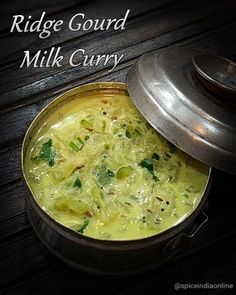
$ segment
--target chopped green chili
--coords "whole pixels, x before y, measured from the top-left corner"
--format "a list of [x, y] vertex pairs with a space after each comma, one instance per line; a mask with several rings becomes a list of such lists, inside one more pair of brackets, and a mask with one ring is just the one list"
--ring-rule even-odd
[[79, 137], [77, 137], [76, 140], [70, 142], [69, 145], [69, 146], [77, 152], [81, 150], [84, 145], [84, 144], [83, 140]]
[[72, 141], [69, 143], [69, 146], [77, 152], [80, 150], [78, 146]]
[[78, 231], [78, 232], [83, 234], [84, 232], [87, 228], [89, 224], [89, 219], [88, 218], [84, 218], [84, 221], [82, 226]]
[[93, 123], [88, 121], [84, 119], [81, 121], [81, 126], [90, 131], [94, 130], [93, 129]]
[[120, 168], [119, 169], [117, 173], [116, 172], [116, 177], [119, 179], [123, 179], [129, 176], [133, 173], [134, 169], [130, 166], [125, 166]]

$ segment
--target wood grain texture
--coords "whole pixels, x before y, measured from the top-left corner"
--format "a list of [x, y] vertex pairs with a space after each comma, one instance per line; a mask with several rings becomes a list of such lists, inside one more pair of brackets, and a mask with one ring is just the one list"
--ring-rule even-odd
[[[25, 194], [21, 179], [20, 152], [23, 136], [36, 114], [49, 102], [59, 94], [75, 86], [94, 81], [124, 81], [128, 70], [141, 54], [174, 46], [186, 46], [196, 48], [205, 52], [221, 54], [236, 61], [236, 1], [191, 1], [183, 0], [111, 1], [105, 0], [97, 1], [53, 0], [29, 1], [27, 7], [22, 0], [14, 1], [3, 1], [3, 10], [7, 11], [2, 17], [2, 24], [0, 28], [0, 37], [3, 45], [0, 54], [0, 186], [0, 294], [14, 295], [39, 294], [68, 294], [77, 293], [113, 295], [141, 294], [177, 294], [173, 287], [173, 283], [215, 282], [236, 283], [236, 240], [235, 209], [232, 205], [236, 196], [233, 190], [235, 186], [235, 177], [215, 170], [207, 213], [209, 217], [209, 222], [194, 239], [192, 248], [180, 254], [173, 260], [151, 272], [140, 276], [118, 279], [100, 278], [77, 272], [64, 265], [41, 244], [30, 226], [25, 210]], [[48, 39], [39, 41], [37, 35], [33, 34], [26, 35], [8, 34], [13, 13], [33, 14], [37, 18], [45, 8], [49, 17], [60, 18], [68, 22], [69, 17], [81, 10], [91, 17], [119, 17], [130, 7], [131, 12], [125, 31], [91, 32], [82, 32], [72, 33], [68, 30], [53, 35]], [[23, 51], [29, 48], [32, 52], [52, 46], [61, 46], [64, 54], [68, 57], [77, 48], [85, 48], [89, 54], [110, 53], [125, 54], [122, 63], [112, 72], [108, 72], [110, 65], [93, 68], [70, 68], [65, 61], [62, 68], [36, 69], [18, 69]], [[206, 292], [208, 294], [229, 294], [224, 290], [217, 290], [217, 293]], [[197, 294], [207, 294], [197, 289]]]
[[[72, 6], [71, 9], [63, 10], [58, 13], [51, 14], [46, 13], [46, 17], [58, 20], [63, 19], [63, 30], [52, 33], [49, 38], [41, 39], [38, 38], [39, 33], [20, 34], [16, 32], [12, 32], [13, 36], [6, 35], [3, 38], [5, 45], [9, 50], [0, 54], [0, 59], [2, 63], [8, 67], [7, 63], [12, 62], [12, 58], [14, 55], [14, 60], [17, 60], [16, 65], [19, 65], [19, 59], [22, 59], [23, 51], [30, 49], [32, 53], [33, 53], [42, 48], [48, 48], [54, 45], [61, 45], [72, 39], [77, 39], [77, 42], [83, 36], [87, 35], [92, 32], [92, 28], [87, 31], [80, 30], [76, 32], [69, 30], [68, 25], [69, 21], [74, 14], [83, 12], [86, 19], [119, 18], [124, 17], [126, 10], [130, 8], [131, 12], [129, 19], [135, 18], [137, 16], [145, 13], [162, 7], [172, 3], [174, 0], [148, 1], [149, 5], [147, 5], [142, 1], [128, 3], [124, 0], [115, 2], [103, 0], [98, 1], [81, 1], [81, 3], [77, 2], [77, 5]], [[15, 68], [15, 63], [11, 66]], [[42, 14], [43, 9], [39, 10]], [[18, 43], [17, 47], [13, 46]], [[77, 1], [73, 1], [75, 5]], [[36, 16], [39, 17], [39, 12]], [[97, 31], [92, 34], [98, 33]]]
[[[19, 69], [24, 51], [20, 50], [22, 55], [20, 60], [9, 65], [1, 71], [2, 78], [0, 82], [0, 88], [4, 94], [11, 88], [14, 80], [14, 88], [25, 85], [26, 80], [28, 84], [34, 80], [37, 74], [37, 80], [41, 80], [46, 77], [51, 77], [57, 73], [63, 74], [65, 70], [70, 68], [68, 61], [71, 54], [78, 48], [84, 48], [89, 55], [96, 54], [102, 54], [122, 52], [126, 51], [126, 59], [130, 58], [128, 48], [133, 47], [136, 45], [143, 44], [147, 40], [157, 37], [156, 41], [158, 45], [158, 36], [161, 36], [180, 28], [188, 24], [207, 18], [212, 17], [216, 22], [221, 23], [229, 20], [235, 17], [235, 12], [222, 7], [214, 6], [214, 9], [209, 9], [196, 5], [185, 14], [186, 2], [181, 5], [172, 5], [164, 10], [157, 10], [143, 16], [131, 18], [127, 23], [127, 30], [123, 31], [101, 31], [76, 37], [77, 33], [73, 39], [69, 35], [70, 40], [63, 43], [61, 53], [64, 57], [62, 68], [34, 68], [32, 73], [32, 69]], [[78, 78], [85, 75], [85, 73], [90, 74], [105, 67], [101, 66], [94, 68], [76, 68], [74, 74], [79, 75]], [[51, 36], [47, 41], [48, 47], [58, 45], [58, 42]], [[39, 45], [44, 48], [40, 39], [40, 42], [35, 42], [36, 46], [35, 51], [39, 49]], [[69, 72], [69, 78], [74, 77]], [[52, 78], [48, 82], [44, 87], [49, 84]], [[165, 19], [168, 14], [169, 19]], [[7, 57], [2, 57], [3, 61]], [[27, 47], [33, 51], [30, 46]], [[137, 55], [141, 54], [138, 51]], [[24, 74], [24, 79], [21, 78]], [[110, 67], [111, 63], [107, 65]]]
[[[170, 31], [157, 31], [150, 39], [142, 40], [140, 37], [138, 43], [129, 42], [124, 49], [115, 49], [110, 46], [108, 48], [107, 43], [114, 44], [115, 40], [123, 40], [122, 36], [113, 35], [106, 37], [103, 44], [98, 37], [90, 36], [84, 43], [80, 43], [81, 47], [85, 49], [92, 54], [100, 44], [101, 52], [112, 52], [120, 55], [125, 54], [123, 61], [116, 71], [117, 72], [124, 67], [127, 67], [127, 63], [132, 64], [139, 55], [174, 44], [179, 44], [188, 38], [188, 43], [194, 42], [194, 35], [196, 39], [196, 48], [199, 43], [197, 36], [200, 34], [202, 39], [206, 34], [206, 39], [201, 43], [206, 44], [205, 49], [208, 48], [214, 52], [218, 49], [216, 42], [215, 48], [209, 47], [212, 43], [207, 38], [209, 37], [217, 42], [211, 34], [217, 35], [219, 42], [222, 38], [226, 39], [223, 44], [229, 48], [224, 48], [230, 53], [235, 52], [235, 46], [231, 39], [230, 34], [226, 36], [223, 34], [231, 29], [227, 27], [228, 22], [236, 19], [236, 11], [225, 13], [225, 18], [218, 18], [218, 15], [213, 15], [212, 18], [206, 18], [190, 25], [186, 25], [182, 22], [174, 29], [170, 27]], [[11, 79], [15, 79], [14, 83], [14, 87], [19, 86], [11, 91], [6, 91], [13, 82], [8, 79], [10, 72], [1, 73], [3, 76], [1, 89], [5, 92], [0, 96], [0, 108], [5, 110], [14, 105], [14, 108], [23, 104], [38, 100], [35, 94], [41, 94], [45, 96], [53, 95], [49, 91], [58, 87], [68, 85], [68, 88], [73, 82], [73, 86], [81, 84], [93, 79], [94, 75], [96, 79], [100, 75], [109, 77], [107, 72], [111, 64], [106, 67], [102, 66], [86, 68], [77, 67], [69, 69], [67, 64], [61, 69], [46, 69], [43, 71], [39, 69], [33, 71], [37, 76], [37, 80], [27, 85], [19, 85], [17, 81], [21, 84], [36, 79], [31, 74], [31, 70], [19, 69], [14, 72]], [[65, 48], [68, 56], [72, 52], [77, 45], [76, 42]], [[126, 38], [134, 35], [134, 31], [137, 30], [137, 25], [133, 24], [133, 30], [128, 37], [126, 33]], [[222, 32], [218, 32], [216, 26], [226, 26], [226, 28], [222, 28]], [[21, 70], [25, 72], [24, 77], [27, 80], [22, 80], [22, 75]], [[154, 20], [152, 26], [156, 28]], [[122, 48], [122, 41], [118, 43]], [[228, 25], [232, 27], [232, 24]]]
[[[47, 11], [47, 15], [51, 16], [57, 14], [61, 11], [65, 11], [79, 5], [81, 6], [85, 4], [88, 0], [66, 0], [68, 1], [60, 0], [51, 0], [50, 2], [46, 0], [36, 1], [31, 0], [27, 2], [27, 7], [25, 4], [25, 0], [7, 1], [3, 0], [1, 4], [1, 9], [0, 13], [1, 21], [0, 36], [8, 38], [8, 33], [12, 25], [13, 15], [19, 15], [17, 14], [27, 15], [31, 15], [36, 18], [40, 16], [45, 7]], [[90, 4], [92, 1], [90, 0]], [[8, 45], [10, 44], [6, 44], [6, 46]]]
[[[110, 81], [109, 75], [104, 69], [102, 73], [92, 75], [93, 70], [87, 69], [79, 71], [73, 68], [66, 71], [47, 78], [41, 82], [37, 81], [30, 86], [31, 89], [28, 89], [27, 93], [33, 95], [34, 89], [39, 92], [42, 84], [42, 87], [47, 89], [45, 93], [34, 98], [36, 100], [34, 104], [18, 108], [16, 108], [16, 100], [15, 102], [14, 109], [10, 112], [6, 112], [1, 115], [0, 122], [2, 128], [0, 131], [0, 144], [5, 144], [17, 138], [22, 138], [28, 126], [38, 112], [51, 100], [55, 97], [54, 90], [58, 94], [67, 89], [84, 83], [95, 81], [99, 74], [101, 74], [102, 79]], [[155, 49], [160, 49], [169, 45], [183, 45], [200, 49], [209, 52], [222, 54], [227, 57], [230, 57], [236, 50], [236, 44], [231, 42], [232, 40], [230, 32], [236, 29], [236, 22], [223, 25], [219, 28], [215, 28], [202, 33], [194, 33], [194, 24], [191, 31], [194, 36], [187, 38], [185, 32], [185, 28], [179, 31], [176, 31], [169, 36], [165, 35], [157, 39], [151, 39], [144, 43], [140, 43], [133, 47], [128, 48], [126, 51], [126, 58], [132, 58], [132, 60], [128, 60], [129, 64], [133, 64], [137, 56]], [[128, 69], [128, 68], [125, 62], [125, 69], [119, 76], [121, 81], [125, 81], [125, 75]], [[79, 75], [83, 75], [84, 70], [87, 74], [91, 71], [90, 76], [82, 77]], [[19, 89], [16, 96], [20, 99], [21, 90]], [[57, 89], [58, 85], [63, 85], [62, 90]], [[196, 28], [202, 27], [200, 25], [196, 25]], [[10, 100], [5, 97], [6, 102]], [[116, 72], [116, 73], [120, 71], [119, 67]], [[49, 89], [54, 86], [50, 92]], [[6, 134], [5, 130], [9, 130]], [[205, 24], [202, 29], [205, 29]], [[80, 81], [77, 80], [81, 77]], [[121, 67], [122, 70], [123, 63]]]

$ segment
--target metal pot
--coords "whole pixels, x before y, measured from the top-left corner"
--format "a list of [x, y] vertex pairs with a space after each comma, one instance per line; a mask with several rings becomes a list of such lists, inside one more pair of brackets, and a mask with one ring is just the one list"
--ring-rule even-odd
[[137, 240], [123, 241], [107, 241], [86, 237], [58, 223], [45, 212], [36, 201], [25, 176], [25, 164], [26, 151], [33, 137], [43, 125], [52, 110], [55, 110], [71, 100], [81, 96], [87, 96], [88, 98], [96, 93], [102, 95], [112, 95], [127, 94], [126, 84], [113, 82], [94, 83], [81, 86], [73, 89], [63, 94], [57, 98], [42, 110], [29, 127], [24, 139], [21, 152], [23, 179], [26, 189], [26, 208], [31, 224], [39, 238], [49, 250], [63, 261], [72, 266], [78, 269], [98, 274], [113, 275], [120, 275], [133, 274], [145, 271], [163, 263], [190, 245], [193, 238], [201, 227], [207, 221], [207, 217], [202, 211], [206, 206], [207, 197], [210, 189], [211, 179], [211, 169], [209, 166], [208, 179], [201, 200], [199, 204], [192, 214], [180, 223], [166, 231], [151, 237]]

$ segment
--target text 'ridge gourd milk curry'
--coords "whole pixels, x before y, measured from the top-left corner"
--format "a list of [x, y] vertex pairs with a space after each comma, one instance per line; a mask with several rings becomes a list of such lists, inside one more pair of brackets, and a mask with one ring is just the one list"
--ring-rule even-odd
[[82, 97], [76, 98], [63, 105], [60, 109], [53, 111], [43, 127], [31, 141], [28, 147], [24, 164], [27, 181], [37, 202], [54, 220], [79, 233], [93, 238], [105, 240], [130, 240], [139, 239], [155, 235], [168, 229], [179, 223], [192, 213], [198, 205], [200, 201], [208, 180], [208, 167], [185, 154], [167, 141], [151, 127], [126, 95], [94, 95], [90, 97]]

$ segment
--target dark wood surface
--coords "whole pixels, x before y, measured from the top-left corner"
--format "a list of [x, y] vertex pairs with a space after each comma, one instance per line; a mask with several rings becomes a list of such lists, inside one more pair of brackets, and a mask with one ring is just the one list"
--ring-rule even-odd
[[[183, 1], [163, 0], [129, 1], [125, 0], [115, 1], [104, 0], [98, 1], [52, 0], [31, 1], [15, 0], [1, 2], [1, 18], [0, 36], [1, 40], [0, 63], [0, 236], [0, 294], [72, 294], [75, 290], [77, 294], [145, 294], [179, 294], [174, 289], [174, 283], [234, 283], [234, 289], [230, 291], [226, 289], [185, 291], [184, 294], [236, 294], [236, 252], [235, 185], [236, 177], [219, 171], [214, 170], [214, 178], [207, 211], [209, 218], [207, 225], [199, 232], [190, 250], [184, 252], [166, 264], [149, 273], [134, 277], [112, 279], [97, 277], [77, 272], [64, 265], [44, 248], [31, 228], [24, 209], [24, 191], [21, 180], [20, 151], [22, 140], [27, 128], [37, 113], [50, 101], [60, 93], [75, 86], [94, 81], [124, 81], [128, 69], [141, 54], [171, 46], [186, 46], [196, 48], [208, 53], [217, 53], [236, 61], [236, 1]], [[31, 14], [38, 17], [44, 9], [48, 16], [66, 21], [77, 12], [83, 12], [91, 18], [110, 18], [123, 16], [127, 8], [132, 10], [124, 31], [93, 31], [72, 33], [68, 30], [64, 30], [43, 40], [38, 39], [37, 34], [9, 34], [13, 14]], [[23, 51], [28, 49], [32, 52], [60, 45], [64, 54], [68, 56], [78, 48], [84, 48], [90, 54], [109, 54], [114, 53], [125, 54], [122, 62], [112, 73], [108, 72], [109, 66], [71, 68], [66, 61], [61, 68], [19, 68], [23, 55]]]

